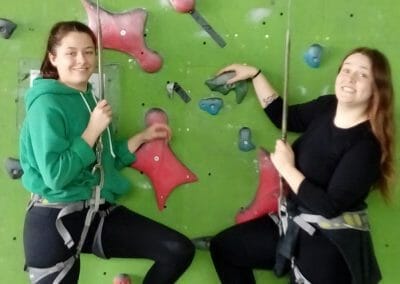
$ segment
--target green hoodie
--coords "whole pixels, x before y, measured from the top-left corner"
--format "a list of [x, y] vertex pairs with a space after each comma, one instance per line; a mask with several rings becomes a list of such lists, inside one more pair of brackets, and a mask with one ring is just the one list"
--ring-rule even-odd
[[[90, 199], [93, 187], [99, 184], [99, 172], [92, 173], [93, 166], [96, 162], [95, 151], [80, 137], [87, 126], [90, 116], [89, 108], [93, 109], [96, 103], [92, 93], [90, 83], [87, 92], [80, 92], [63, 84], [56, 80], [50, 79], [44, 79], [39, 77], [33, 81], [33, 86], [27, 93], [25, 98], [26, 114], [21, 130], [20, 139], [20, 159], [23, 172], [22, 181], [25, 188], [29, 191], [39, 195], [51, 202], [69, 202]], [[105, 175], [101, 196], [112, 203], [122, 194], [129, 190], [130, 185], [127, 179], [120, 174], [119, 169], [132, 163], [135, 159], [135, 155], [129, 152], [126, 140], [110, 145], [111, 140], [107, 131], [102, 134], [103, 148], [102, 159]], [[111, 153], [115, 152], [115, 159]]]

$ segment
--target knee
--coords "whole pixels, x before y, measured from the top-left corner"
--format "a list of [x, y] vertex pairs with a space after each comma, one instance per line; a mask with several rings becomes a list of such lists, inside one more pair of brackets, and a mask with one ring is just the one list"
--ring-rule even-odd
[[220, 238], [218, 234], [211, 239], [209, 244], [209, 248], [211, 255], [214, 255], [218, 253], [218, 251], [219, 251], [223, 250], [224, 242], [221, 237]]
[[189, 239], [186, 238], [178, 240], [166, 243], [169, 251], [169, 255], [170, 261], [185, 263], [191, 263], [194, 257], [195, 252], [195, 248], [193, 244]]
[[188, 239], [184, 240], [186, 241], [181, 241], [179, 247], [179, 254], [183, 255], [185, 258], [191, 261], [192, 261], [193, 258], [195, 253], [195, 248], [193, 243]]

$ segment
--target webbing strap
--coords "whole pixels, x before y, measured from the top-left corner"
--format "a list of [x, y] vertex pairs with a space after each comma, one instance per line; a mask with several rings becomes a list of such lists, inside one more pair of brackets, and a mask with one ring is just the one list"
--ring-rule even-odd
[[190, 14], [193, 18], [211, 37], [220, 47], [224, 47], [226, 44], [226, 42], [224, 40], [213, 28], [203, 17], [203, 16], [194, 9], [191, 12], [190, 10]]
[[293, 221], [299, 225], [299, 227], [300, 227], [308, 233], [309, 235], [313, 235], [315, 233], [316, 229], [311, 225], [300, 215], [293, 217]]
[[63, 262], [60, 262], [51, 267], [47, 268], [41, 268], [27, 267], [27, 272], [28, 270], [30, 280], [32, 284], [36, 284], [37, 283], [46, 277], [54, 273], [59, 272], [60, 272], [53, 282], [55, 284], [59, 284], [61, 280], [62, 280], [72, 267], [75, 261], [75, 258], [76, 257], [72, 256]]
[[83, 210], [84, 206], [84, 202], [76, 202], [68, 205], [62, 208], [59, 212], [57, 216], [56, 222], [56, 226], [57, 230], [64, 241], [64, 243], [68, 248], [72, 248], [74, 244], [74, 242], [70, 234], [66, 228], [65, 227], [61, 219], [63, 217], [72, 213]]
[[341, 229], [353, 229], [365, 231], [369, 231], [369, 226], [368, 215], [366, 211], [362, 210], [363, 211], [345, 212], [339, 216], [334, 218], [328, 219], [320, 215], [310, 214], [306, 213], [302, 213], [295, 217], [294, 220], [300, 227], [306, 231], [311, 235], [315, 232], [315, 228], [308, 223], [313, 223], [317, 225], [322, 229], [330, 230]]
[[284, 235], [286, 232], [288, 228], [288, 216], [287, 205], [285, 196], [281, 193], [279, 197], [278, 202], [279, 203], [278, 207], [279, 227], [279, 232], [280, 236]]
[[292, 258], [291, 263], [292, 269], [295, 279], [295, 283], [300, 284], [313, 284], [307, 279], [306, 279], [304, 275], [300, 272], [299, 268], [295, 265], [294, 260], [294, 258]]
[[90, 200], [95, 200], [93, 201], [95, 202], [91, 203], [85, 218], [85, 222], [84, 227], [82, 231], [80, 240], [77, 247], [76, 254], [78, 256], [79, 256], [85, 241], [91, 224], [95, 215], [99, 210], [99, 205], [103, 203], [104, 203], [104, 199], [100, 199], [100, 193], [101, 189], [100, 186], [96, 186], [96, 187], [93, 194], [95, 196]]
[[94, 237], [92, 247], [92, 252], [97, 256], [102, 258], [106, 258], [106, 256], [103, 249], [102, 238], [102, 233], [104, 222], [105, 217], [110, 214], [111, 211], [115, 209], [118, 205], [117, 206], [113, 206], [109, 208], [106, 210], [99, 211], [100, 220], [95, 234]]

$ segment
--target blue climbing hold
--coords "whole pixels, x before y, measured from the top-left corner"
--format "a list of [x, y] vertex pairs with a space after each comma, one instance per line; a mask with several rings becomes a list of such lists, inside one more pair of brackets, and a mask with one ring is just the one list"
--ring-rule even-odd
[[304, 59], [305, 61], [309, 66], [313, 68], [317, 68], [319, 67], [321, 63], [321, 59], [323, 51], [323, 47], [321, 45], [317, 44], [312, 44], [308, 49], [304, 55]]
[[199, 103], [199, 108], [207, 112], [212, 115], [216, 115], [219, 112], [223, 105], [223, 100], [219, 98], [209, 98], [205, 99], [201, 99]]
[[254, 149], [255, 147], [251, 140], [251, 132], [250, 128], [246, 127], [242, 127], [239, 131], [239, 149], [246, 152]]

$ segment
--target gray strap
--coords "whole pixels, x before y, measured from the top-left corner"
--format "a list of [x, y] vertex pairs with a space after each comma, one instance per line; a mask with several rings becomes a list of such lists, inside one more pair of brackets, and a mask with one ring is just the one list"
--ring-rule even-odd
[[60, 262], [51, 267], [45, 268], [43, 268], [27, 267], [27, 272], [28, 270], [30, 280], [32, 284], [36, 284], [37, 283], [46, 277], [54, 273], [59, 272], [60, 272], [58, 276], [56, 278], [53, 283], [58, 284], [62, 280], [72, 267], [75, 261], [75, 258], [76, 257], [72, 256], [63, 262]]
[[96, 213], [94, 209], [95, 208], [90, 207], [88, 210], [87, 214], [86, 214], [84, 227], [83, 227], [81, 235], [76, 251], [76, 254], [78, 257], [82, 249], [92, 221], [94, 216]]
[[109, 215], [118, 205], [117, 206], [113, 206], [106, 210], [99, 211], [100, 219], [94, 238], [92, 246], [92, 252], [97, 256], [101, 258], [106, 258], [106, 256], [103, 249], [102, 238], [102, 233], [104, 222], [105, 217]]
[[295, 265], [294, 260], [294, 258], [292, 258], [291, 263], [292, 268], [295, 279], [295, 283], [300, 284], [312, 284], [309, 280], [305, 278], [303, 274], [300, 272], [299, 268]]
[[190, 12], [190, 13], [193, 18], [211, 37], [220, 47], [224, 47], [226, 44], [226, 42], [224, 40], [199, 13], [194, 9]]
[[81, 234], [80, 240], [77, 247], [76, 255], [78, 256], [80, 253], [82, 249], [91, 224], [96, 213], [99, 212], [99, 205], [104, 204], [105, 200], [101, 198], [100, 197], [101, 186], [96, 186], [93, 193], [93, 198], [88, 202], [90, 202], [90, 206], [86, 215], [85, 220], [85, 224]]
[[65, 268], [61, 270], [59, 274], [54, 281], [53, 284], [59, 284], [64, 278], [67, 274], [74, 264], [75, 260], [76, 260], [74, 256], [71, 256], [65, 263], [64, 261]]
[[40, 201], [40, 196], [36, 194], [33, 194], [32, 193], [31, 198], [28, 204], [26, 211], [28, 211], [36, 204], [39, 199]]
[[105, 212], [104, 211], [100, 212], [99, 211], [101, 218], [97, 228], [94, 238], [92, 246], [92, 252], [97, 256], [101, 258], [106, 258], [103, 248], [102, 241], [102, 231], [104, 222], [104, 218], [106, 214], [100, 214]]
[[310, 235], [313, 235], [315, 233], [316, 229], [301, 217], [301, 215], [297, 216], [296, 215], [293, 219], [293, 221], [297, 223], [299, 226], [300, 227], [304, 230]]
[[285, 234], [288, 228], [288, 214], [286, 200], [285, 198], [281, 193], [279, 199], [278, 211], [278, 215], [280, 223], [278, 224], [279, 226], [279, 233], [281, 236]]
[[176, 82], [174, 82], [173, 89], [182, 99], [185, 103], [188, 103], [191, 99], [190, 97], [184, 89]]
[[190, 97], [184, 89], [176, 82], [171, 82], [167, 84], [166, 88], [168, 92], [168, 95], [171, 99], [175, 91], [178, 95], [179, 95], [184, 102], [187, 103], [191, 101], [191, 99]]
[[66, 228], [65, 227], [61, 219], [63, 217], [70, 214], [74, 213], [74, 212], [83, 210], [84, 206], [84, 202], [77, 202], [69, 204], [61, 209], [57, 216], [56, 222], [56, 226], [57, 230], [64, 241], [64, 243], [68, 248], [72, 248], [74, 244], [74, 242], [70, 234]]
[[296, 217], [298, 221], [297, 223], [304, 229], [302, 225], [304, 223], [313, 223], [317, 224], [320, 228], [329, 230], [336, 229], [353, 229], [365, 231], [369, 231], [369, 225], [367, 212], [364, 209], [363, 211], [345, 212], [341, 215], [334, 218], [328, 219], [320, 215], [302, 213]]
[[269, 214], [269, 216], [273, 221], [276, 225], [279, 225], [280, 224], [280, 220], [277, 214]]

